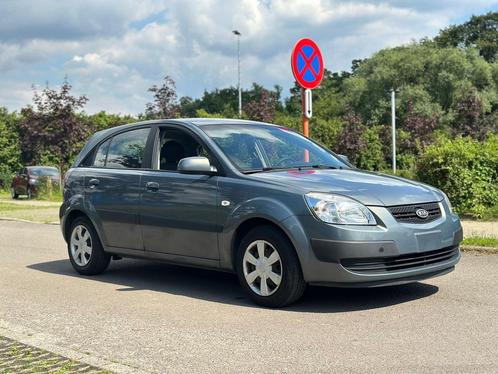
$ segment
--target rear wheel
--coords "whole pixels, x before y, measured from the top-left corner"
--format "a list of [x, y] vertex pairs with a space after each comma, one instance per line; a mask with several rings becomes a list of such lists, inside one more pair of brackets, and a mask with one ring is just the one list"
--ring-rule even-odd
[[16, 192], [14, 187], [11, 187], [11, 195], [12, 199], [18, 199], [19, 195]]
[[270, 226], [261, 226], [253, 229], [243, 238], [238, 249], [236, 259], [236, 268], [239, 281], [250, 298], [259, 305], [270, 307], [282, 307], [297, 301], [302, 295], [306, 287], [298, 258], [289, 239], [278, 230]]
[[74, 220], [70, 227], [68, 242], [68, 252], [71, 263], [74, 269], [79, 273], [83, 275], [94, 275], [102, 273], [108, 267], [111, 257], [110, 255], [104, 252], [102, 245], [96, 231], [90, 221], [84, 217], [79, 217]]

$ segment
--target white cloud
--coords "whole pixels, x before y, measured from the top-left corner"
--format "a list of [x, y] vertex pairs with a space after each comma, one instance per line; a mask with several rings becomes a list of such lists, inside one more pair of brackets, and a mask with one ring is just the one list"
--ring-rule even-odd
[[302, 36], [313, 37], [321, 47], [324, 54], [326, 67], [335, 71], [349, 69], [352, 58], [363, 58], [384, 47], [397, 45], [427, 36], [433, 36], [455, 18], [469, 17], [493, 5], [494, 1], [476, 0], [410, 1], [406, 0], [378, 1], [289, 0], [257, 1], [174, 0], [161, 2], [149, 0], [75, 1], [59, 1], [41, 0], [33, 4], [22, 1], [0, 2], [0, 13], [8, 15], [0, 25], [0, 104], [15, 110], [21, 106], [28, 95], [19, 95], [19, 100], [7, 95], [6, 83], [24, 87], [30, 93], [31, 84], [59, 83], [66, 73], [76, 92], [86, 93], [90, 99], [87, 110], [91, 112], [101, 109], [125, 113], [136, 113], [142, 111], [148, 98], [147, 87], [159, 82], [165, 74], [174, 76], [180, 95], [200, 96], [203, 90], [236, 84], [235, 37], [230, 33], [235, 28], [241, 31], [242, 82], [245, 88], [255, 81], [268, 86], [278, 84], [287, 89], [293, 83], [289, 65], [290, 52], [294, 42]]

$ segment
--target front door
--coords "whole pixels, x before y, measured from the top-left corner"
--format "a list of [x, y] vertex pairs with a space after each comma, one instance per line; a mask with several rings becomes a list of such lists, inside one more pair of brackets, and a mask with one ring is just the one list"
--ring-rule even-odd
[[142, 229], [145, 250], [154, 252], [208, 259], [219, 259], [217, 234], [219, 230], [216, 214], [217, 208], [218, 176], [182, 174], [177, 171], [177, 166], [180, 159], [192, 156], [206, 155], [206, 152], [193, 135], [182, 129], [164, 127], [157, 133], [156, 160], [152, 165], [156, 170], [144, 172], [141, 181], [142, 194], [140, 220]]

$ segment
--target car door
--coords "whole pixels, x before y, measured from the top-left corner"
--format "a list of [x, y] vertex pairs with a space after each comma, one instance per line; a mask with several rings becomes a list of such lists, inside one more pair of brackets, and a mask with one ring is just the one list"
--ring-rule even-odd
[[177, 164], [181, 158], [201, 155], [205, 150], [194, 135], [186, 130], [176, 127], [162, 127], [157, 130], [152, 166], [153, 170], [145, 171], [141, 181], [142, 196], [140, 218], [145, 249], [146, 251], [208, 259], [219, 260], [217, 233], [219, 229], [217, 222], [217, 189], [218, 177], [211, 175], [203, 175], [183, 174], [177, 171]]
[[106, 140], [99, 145], [96, 151], [92, 167], [88, 168], [85, 178], [85, 186], [86, 196], [95, 213], [99, 225], [103, 233], [103, 239], [107, 247], [111, 247], [140, 250], [144, 249], [139, 225], [140, 183], [145, 150], [150, 128], [141, 128], [120, 133], [111, 138]]

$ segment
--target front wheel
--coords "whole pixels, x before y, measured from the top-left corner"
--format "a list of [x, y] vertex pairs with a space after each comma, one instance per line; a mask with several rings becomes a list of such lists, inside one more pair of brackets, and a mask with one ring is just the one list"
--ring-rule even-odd
[[79, 273], [83, 275], [94, 275], [102, 273], [108, 267], [111, 256], [104, 251], [101, 243], [96, 231], [90, 221], [84, 217], [79, 217], [74, 220], [70, 227], [68, 242], [68, 252], [71, 263], [74, 269]]
[[237, 251], [236, 262], [236, 268], [239, 281], [250, 298], [259, 305], [270, 307], [282, 307], [297, 301], [305, 291], [306, 285], [302, 273], [299, 260], [289, 239], [277, 229], [269, 226], [262, 226], [252, 229], [242, 240]]

